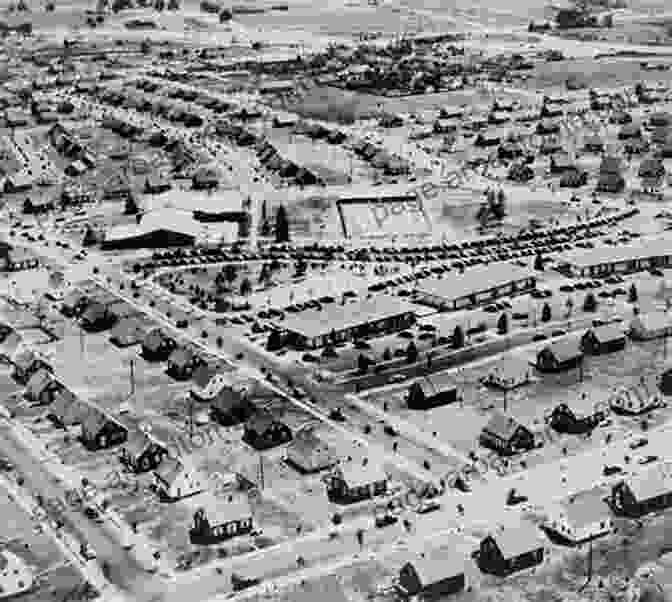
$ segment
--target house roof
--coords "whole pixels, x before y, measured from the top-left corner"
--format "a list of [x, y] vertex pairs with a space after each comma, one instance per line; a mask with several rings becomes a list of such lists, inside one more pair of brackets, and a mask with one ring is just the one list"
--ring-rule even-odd
[[107, 416], [101, 409], [89, 405], [88, 411], [82, 422], [82, 433], [85, 438], [93, 438], [105, 425], [109, 421], [111, 421], [111, 417]]
[[102, 302], [95, 301], [88, 305], [81, 318], [86, 321], [93, 321], [104, 318], [107, 312], [107, 308]]
[[327, 456], [335, 462], [336, 458], [334, 450], [323, 440], [317, 436], [312, 428], [303, 428], [297, 432], [287, 449], [288, 453], [292, 452], [292, 455], [303, 457], [307, 464], [321, 456]]
[[149, 437], [145, 432], [137, 430], [129, 431], [129, 435], [127, 439], [124, 443], [124, 447], [129, 456], [136, 457], [140, 456], [150, 444], [155, 443], [159, 444]]
[[249, 519], [253, 517], [250, 505], [246, 498], [240, 496], [236, 496], [230, 501], [226, 498], [216, 496], [210, 493], [205, 493], [200, 499], [201, 506], [205, 512], [205, 516], [209, 523], [214, 526], [223, 524], [229, 522]]
[[418, 554], [406, 563], [411, 565], [416, 574], [423, 589], [448, 578], [463, 574], [465, 570], [466, 558], [451, 548], [449, 549], [434, 550], [430, 552]]
[[603, 499], [604, 494], [601, 488], [596, 487], [572, 496], [559, 505], [560, 514], [565, 517], [568, 524], [574, 528], [581, 528], [598, 522], [610, 516], [610, 509]]
[[505, 441], [510, 440], [513, 436], [518, 428], [522, 425], [513, 418], [497, 410], [495, 410], [492, 414], [490, 419], [487, 424], [483, 427], [483, 431], [490, 433]]
[[645, 501], [659, 496], [663, 494], [672, 492], [672, 462], [665, 462], [656, 465], [650, 469], [630, 477], [625, 482], [635, 497], [636, 501]]
[[605, 343], [613, 341], [621, 340], [625, 338], [625, 334], [621, 328], [614, 324], [608, 324], [593, 328], [588, 331], [592, 333], [596, 340], [600, 343]]
[[499, 532], [491, 534], [504, 558], [513, 558], [544, 546], [539, 532], [536, 526], [529, 522], [521, 519], [515, 526], [508, 526]]
[[612, 156], [608, 156], [603, 158], [600, 167], [600, 173], [603, 174], [607, 173], [612, 174], [620, 174], [622, 166], [622, 163], [620, 158]]
[[357, 462], [353, 461], [339, 466], [338, 472], [349, 488], [353, 488], [367, 485], [381, 481], [387, 481], [388, 477], [384, 470], [383, 466], [379, 464], [370, 462], [365, 465], [361, 462]]
[[555, 357], [557, 361], [561, 363], [573, 360], [584, 355], [580, 348], [579, 341], [574, 337], [568, 337], [555, 341], [543, 348], [543, 350], [539, 353], [550, 352]]
[[672, 317], [666, 311], [653, 311], [637, 315], [631, 322], [631, 328], [638, 329], [650, 332], [658, 332], [672, 327]]
[[169, 357], [168, 362], [173, 365], [186, 366], [195, 359], [196, 355], [193, 350], [187, 347], [179, 347], [174, 350]]
[[16, 350], [10, 361], [18, 368], [21, 369], [28, 369], [32, 364], [35, 361], [39, 358], [38, 354], [30, 348], [23, 346]]
[[500, 262], [466, 269], [463, 274], [449, 273], [440, 279], [432, 278], [420, 280], [417, 287], [420, 293], [440, 297], [448, 301], [459, 299], [465, 297], [497, 287], [536, 276], [535, 271], [506, 263]]
[[527, 361], [519, 357], [513, 356], [506, 356], [495, 362], [492, 366], [490, 372], [490, 377], [500, 381], [510, 380], [516, 382], [525, 380], [530, 375], [530, 367]]
[[151, 330], [146, 334], [142, 344], [147, 349], [150, 351], [155, 351], [159, 349], [169, 337], [158, 327]]
[[192, 376], [193, 387], [196, 389], [203, 389], [207, 387], [213, 377], [219, 373], [218, 367], [212, 364], [205, 364], [198, 367], [194, 372]]
[[388, 295], [377, 295], [370, 299], [364, 299], [343, 305], [333, 304], [324, 307], [320, 310], [310, 309], [297, 314], [287, 316], [284, 321], [276, 323], [276, 327], [294, 332], [309, 338], [327, 335], [333, 330], [337, 332], [369, 322], [374, 322], [391, 317], [414, 312], [414, 306], [399, 299]]
[[138, 318], [128, 317], [120, 320], [111, 330], [110, 337], [122, 341], [137, 341], [142, 340], [144, 329], [141, 322]]
[[421, 390], [426, 397], [434, 396], [447, 391], [451, 391], [457, 388], [453, 378], [448, 375], [436, 374], [428, 375], [415, 381], [411, 387], [420, 387]]
[[258, 408], [248, 420], [246, 423], [246, 428], [260, 434], [265, 432], [278, 422], [278, 421], [269, 410], [262, 408]]
[[55, 380], [50, 372], [44, 368], [39, 368], [30, 378], [26, 386], [25, 393], [27, 397], [35, 399]]

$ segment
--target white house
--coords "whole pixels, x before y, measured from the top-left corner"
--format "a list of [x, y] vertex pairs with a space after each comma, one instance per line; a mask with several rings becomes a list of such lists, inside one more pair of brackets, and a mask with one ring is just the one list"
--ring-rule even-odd
[[664, 311], [656, 311], [638, 315], [631, 321], [629, 330], [632, 338], [638, 340], [645, 340], [670, 336], [672, 333], [672, 316]]
[[493, 364], [490, 371], [485, 379], [485, 384], [492, 387], [504, 390], [510, 390], [529, 383], [533, 381], [533, 371], [529, 363], [521, 358], [513, 357], [505, 357]]
[[606, 535], [612, 531], [614, 525], [611, 516], [610, 509], [603, 499], [604, 494], [598, 487], [574, 495], [549, 510], [549, 517], [545, 524], [546, 529], [571, 545], [579, 544]]
[[232, 388], [232, 383], [230, 378], [226, 373], [218, 372], [209, 366], [205, 366], [197, 369], [193, 376], [193, 381], [191, 389], [191, 395], [199, 401], [208, 402], [215, 400], [225, 388]]
[[154, 470], [155, 483], [159, 497], [165, 501], [175, 501], [195, 495], [207, 489], [207, 480], [205, 476], [193, 467], [190, 463], [183, 459], [180, 460], [168, 457]]
[[641, 377], [639, 381], [632, 385], [618, 389], [612, 396], [609, 401], [609, 405], [613, 411], [620, 414], [637, 415], [648, 412], [660, 406], [664, 402], [663, 397], [656, 384], [653, 377], [647, 378]]

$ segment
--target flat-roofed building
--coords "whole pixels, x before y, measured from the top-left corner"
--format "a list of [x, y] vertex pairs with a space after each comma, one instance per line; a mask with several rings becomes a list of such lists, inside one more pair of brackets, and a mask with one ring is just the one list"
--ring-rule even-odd
[[508, 264], [492, 264], [468, 269], [462, 274], [450, 273], [439, 279], [433, 278], [420, 281], [417, 288], [416, 299], [420, 302], [444, 310], [456, 310], [488, 303], [501, 296], [510, 296], [528, 292], [536, 286], [536, 274], [531, 270], [512, 265]]
[[295, 315], [288, 315], [284, 321], [276, 323], [276, 328], [287, 332], [289, 343], [301, 348], [308, 348], [312, 349], [322, 347], [331, 342], [335, 343], [373, 336], [403, 330], [415, 323], [416, 315], [412, 305], [394, 297], [386, 295], [379, 295], [372, 298], [342, 305], [334, 304], [326, 306], [319, 310], [307, 310]]
[[604, 495], [600, 487], [596, 487], [571, 496], [566, 500], [550, 509], [548, 519], [544, 526], [554, 536], [566, 544], [575, 545], [607, 535], [612, 530], [613, 526], [609, 507], [603, 499]]
[[659, 238], [651, 240], [642, 240], [632, 244], [616, 247], [603, 247], [580, 251], [570, 252], [560, 259], [557, 270], [571, 276], [585, 278], [604, 277], [616, 273], [625, 273], [642, 271], [658, 267], [668, 267], [672, 265], [672, 240]]

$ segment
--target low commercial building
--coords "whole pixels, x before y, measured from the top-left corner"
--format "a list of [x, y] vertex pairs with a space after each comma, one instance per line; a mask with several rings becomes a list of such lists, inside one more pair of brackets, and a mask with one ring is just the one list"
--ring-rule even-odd
[[577, 278], [598, 278], [616, 274], [629, 273], [648, 270], [652, 268], [663, 268], [672, 266], [672, 240], [659, 238], [651, 240], [643, 240], [632, 244], [615, 247], [603, 247], [580, 251], [569, 252], [558, 260], [558, 271]]
[[551, 536], [569, 545], [577, 545], [609, 534], [614, 529], [609, 507], [605, 502], [601, 488], [593, 488], [593, 489], [576, 494], [549, 510], [549, 516], [544, 526]]
[[498, 297], [522, 294], [534, 289], [536, 285], [536, 274], [531, 270], [508, 264], [501, 263], [467, 269], [463, 274], [449, 273], [440, 279], [433, 278], [420, 281], [417, 286], [416, 299], [420, 302], [442, 310], [454, 310], [463, 309], [489, 303]]
[[464, 590], [466, 585], [465, 571], [466, 559], [460, 553], [451, 549], [438, 552], [430, 552], [419, 554], [404, 564], [399, 571], [397, 586], [405, 599], [416, 595], [418, 600], [436, 600], [446, 596], [456, 594]]
[[284, 321], [274, 324], [277, 329], [286, 332], [288, 343], [300, 348], [315, 349], [326, 345], [390, 333], [406, 329], [414, 323], [416, 318], [413, 306], [397, 298], [386, 295], [377, 295], [370, 299], [365, 299], [343, 305], [333, 304], [326, 306], [319, 310], [309, 309], [295, 315], [288, 315]]
[[503, 577], [542, 564], [544, 556], [544, 547], [537, 528], [531, 523], [521, 520], [519, 524], [507, 528], [487, 536], [481, 541], [478, 553], [478, 565], [481, 571]]
[[613, 486], [610, 498], [610, 505], [616, 514], [630, 518], [639, 518], [650, 513], [666, 509], [672, 506], [672, 463], [666, 462], [655, 466], [650, 469], [635, 475]]

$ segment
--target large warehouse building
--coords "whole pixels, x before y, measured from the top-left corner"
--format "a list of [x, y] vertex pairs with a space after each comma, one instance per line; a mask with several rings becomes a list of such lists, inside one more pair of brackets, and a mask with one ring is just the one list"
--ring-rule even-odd
[[381, 295], [372, 298], [341, 305], [334, 304], [325, 306], [320, 310], [307, 310], [295, 315], [288, 316], [284, 321], [276, 323], [276, 327], [287, 334], [289, 343], [297, 347], [312, 349], [322, 347], [331, 342], [335, 343], [353, 340], [359, 337], [364, 338], [402, 330], [412, 325], [416, 318], [413, 306], [397, 298], [385, 295]]
[[624, 273], [642, 271], [657, 267], [672, 267], [672, 239], [660, 239], [642, 240], [630, 245], [615, 247], [604, 247], [568, 253], [559, 262], [558, 271], [574, 277], [601, 277], [616, 273]]
[[419, 281], [415, 299], [419, 302], [443, 310], [458, 310], [488, 303], [501, 296], [510, 296], [528, 292], [536, 286], [536, 276], [534, 271], [509, 264], [500, 263], [468, 269], [463, 273], [450, 273], [439, 279], [433, 278]]

